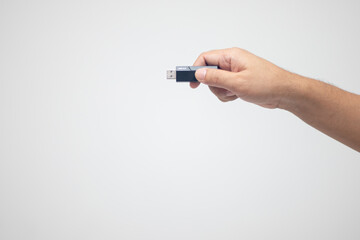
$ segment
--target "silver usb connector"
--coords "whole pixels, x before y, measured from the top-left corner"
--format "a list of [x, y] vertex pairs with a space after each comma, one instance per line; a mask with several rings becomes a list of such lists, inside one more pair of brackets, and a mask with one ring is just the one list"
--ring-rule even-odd
[[167, 79], [176, 79], [176, 71], [174, 70], [167, 70]]

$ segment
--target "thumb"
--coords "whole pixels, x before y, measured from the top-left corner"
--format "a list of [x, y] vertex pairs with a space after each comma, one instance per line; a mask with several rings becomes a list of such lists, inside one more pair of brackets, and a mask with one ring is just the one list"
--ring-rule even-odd
[[201, 83], [211, 86], [222, 88], [229, 90], [236, 90], [234, 89], [235, 83], [234, 85], [235, 81], [236, 74], [233, 72], [228, 71], [224, 70], [216, 69], [205, 68], [201, 68], [196, 71], [195, 76], [197, 80]]

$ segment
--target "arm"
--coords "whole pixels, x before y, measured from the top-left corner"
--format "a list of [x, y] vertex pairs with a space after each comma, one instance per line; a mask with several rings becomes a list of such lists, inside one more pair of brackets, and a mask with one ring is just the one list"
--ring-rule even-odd
[[280, 68], [273, 64], [244, 50], [236, 48], [219, 50], [202, 53], [193, 65], [218, 65], [222, 70], [208, 69], [201, 69], [196, 72], [196, 77], [200, 83], [190, 83], [191, 87], [195, 88], [201, 83], [208, 85], [211, 91], [222, 101], [230, 101], [240, 98], [246, 101], [254, 103], [266, 108], [280, 108], [291, 112], [310, 125], [335, 139], [360, 152], [360, 96], [355, 94], [350, 93], [328, 84], [292, 73]]
[[283, 99], [282, 103], [278, 106], [281, 108], [290, 111], [307, 123], [317, 129], [331, 137], [360, 152], [360, 96], [355, 94], [350, 93], [328, 84], [315, 80], [303, 77], [294, 74], [291, 76], [294, 82], [294, 83], [289, 90], [292, 94]]

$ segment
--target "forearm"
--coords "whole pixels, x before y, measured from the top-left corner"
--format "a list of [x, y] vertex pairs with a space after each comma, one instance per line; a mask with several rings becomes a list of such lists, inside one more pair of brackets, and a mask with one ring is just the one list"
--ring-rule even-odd
[[281, 101], [279, 107], [291, 112], [310, 125], [331, 137], [339, 141], [360, 152], [360, 96], [345, 91], [326, 83], [312, 79], [306, 78], [295, 74], [287, 73], [286, 76], [288, 84], [286, 94]]
[[245, 50], [237, 48], [230, 48], [232, 49], [214, 50], [201, 54], [193, 65], [199, 66], [210, 65], [217, 65], [221, 69], [198, 69], [195, 76], [200, 83], [190, 84], [194, 89], [201, 83], [208, 85], [213, 93], [223, 102], [231, 101], [240, 98], [246, 101], [268, 108], [274, 108], [278, 107], [289, 111], [293, 113], [310, 125], [337, 140], [360, 152], [360, 96], [342, 90], [329, 84], [324, 83], [313, 79], [307, 78], [288, 72], [265, 60], [252, 54]]

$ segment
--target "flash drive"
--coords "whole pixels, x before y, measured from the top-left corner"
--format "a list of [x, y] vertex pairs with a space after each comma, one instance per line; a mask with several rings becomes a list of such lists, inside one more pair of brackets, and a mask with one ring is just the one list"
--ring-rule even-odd
[[218, 69], [218, 66], [176, 66], [176, 70], [168, 70], [167, 73], [167, 79], [176, 79], [176, 82], [198, 82], [195, 77], [195, 73], [197, 69], [204, 68], [209, 68]]

